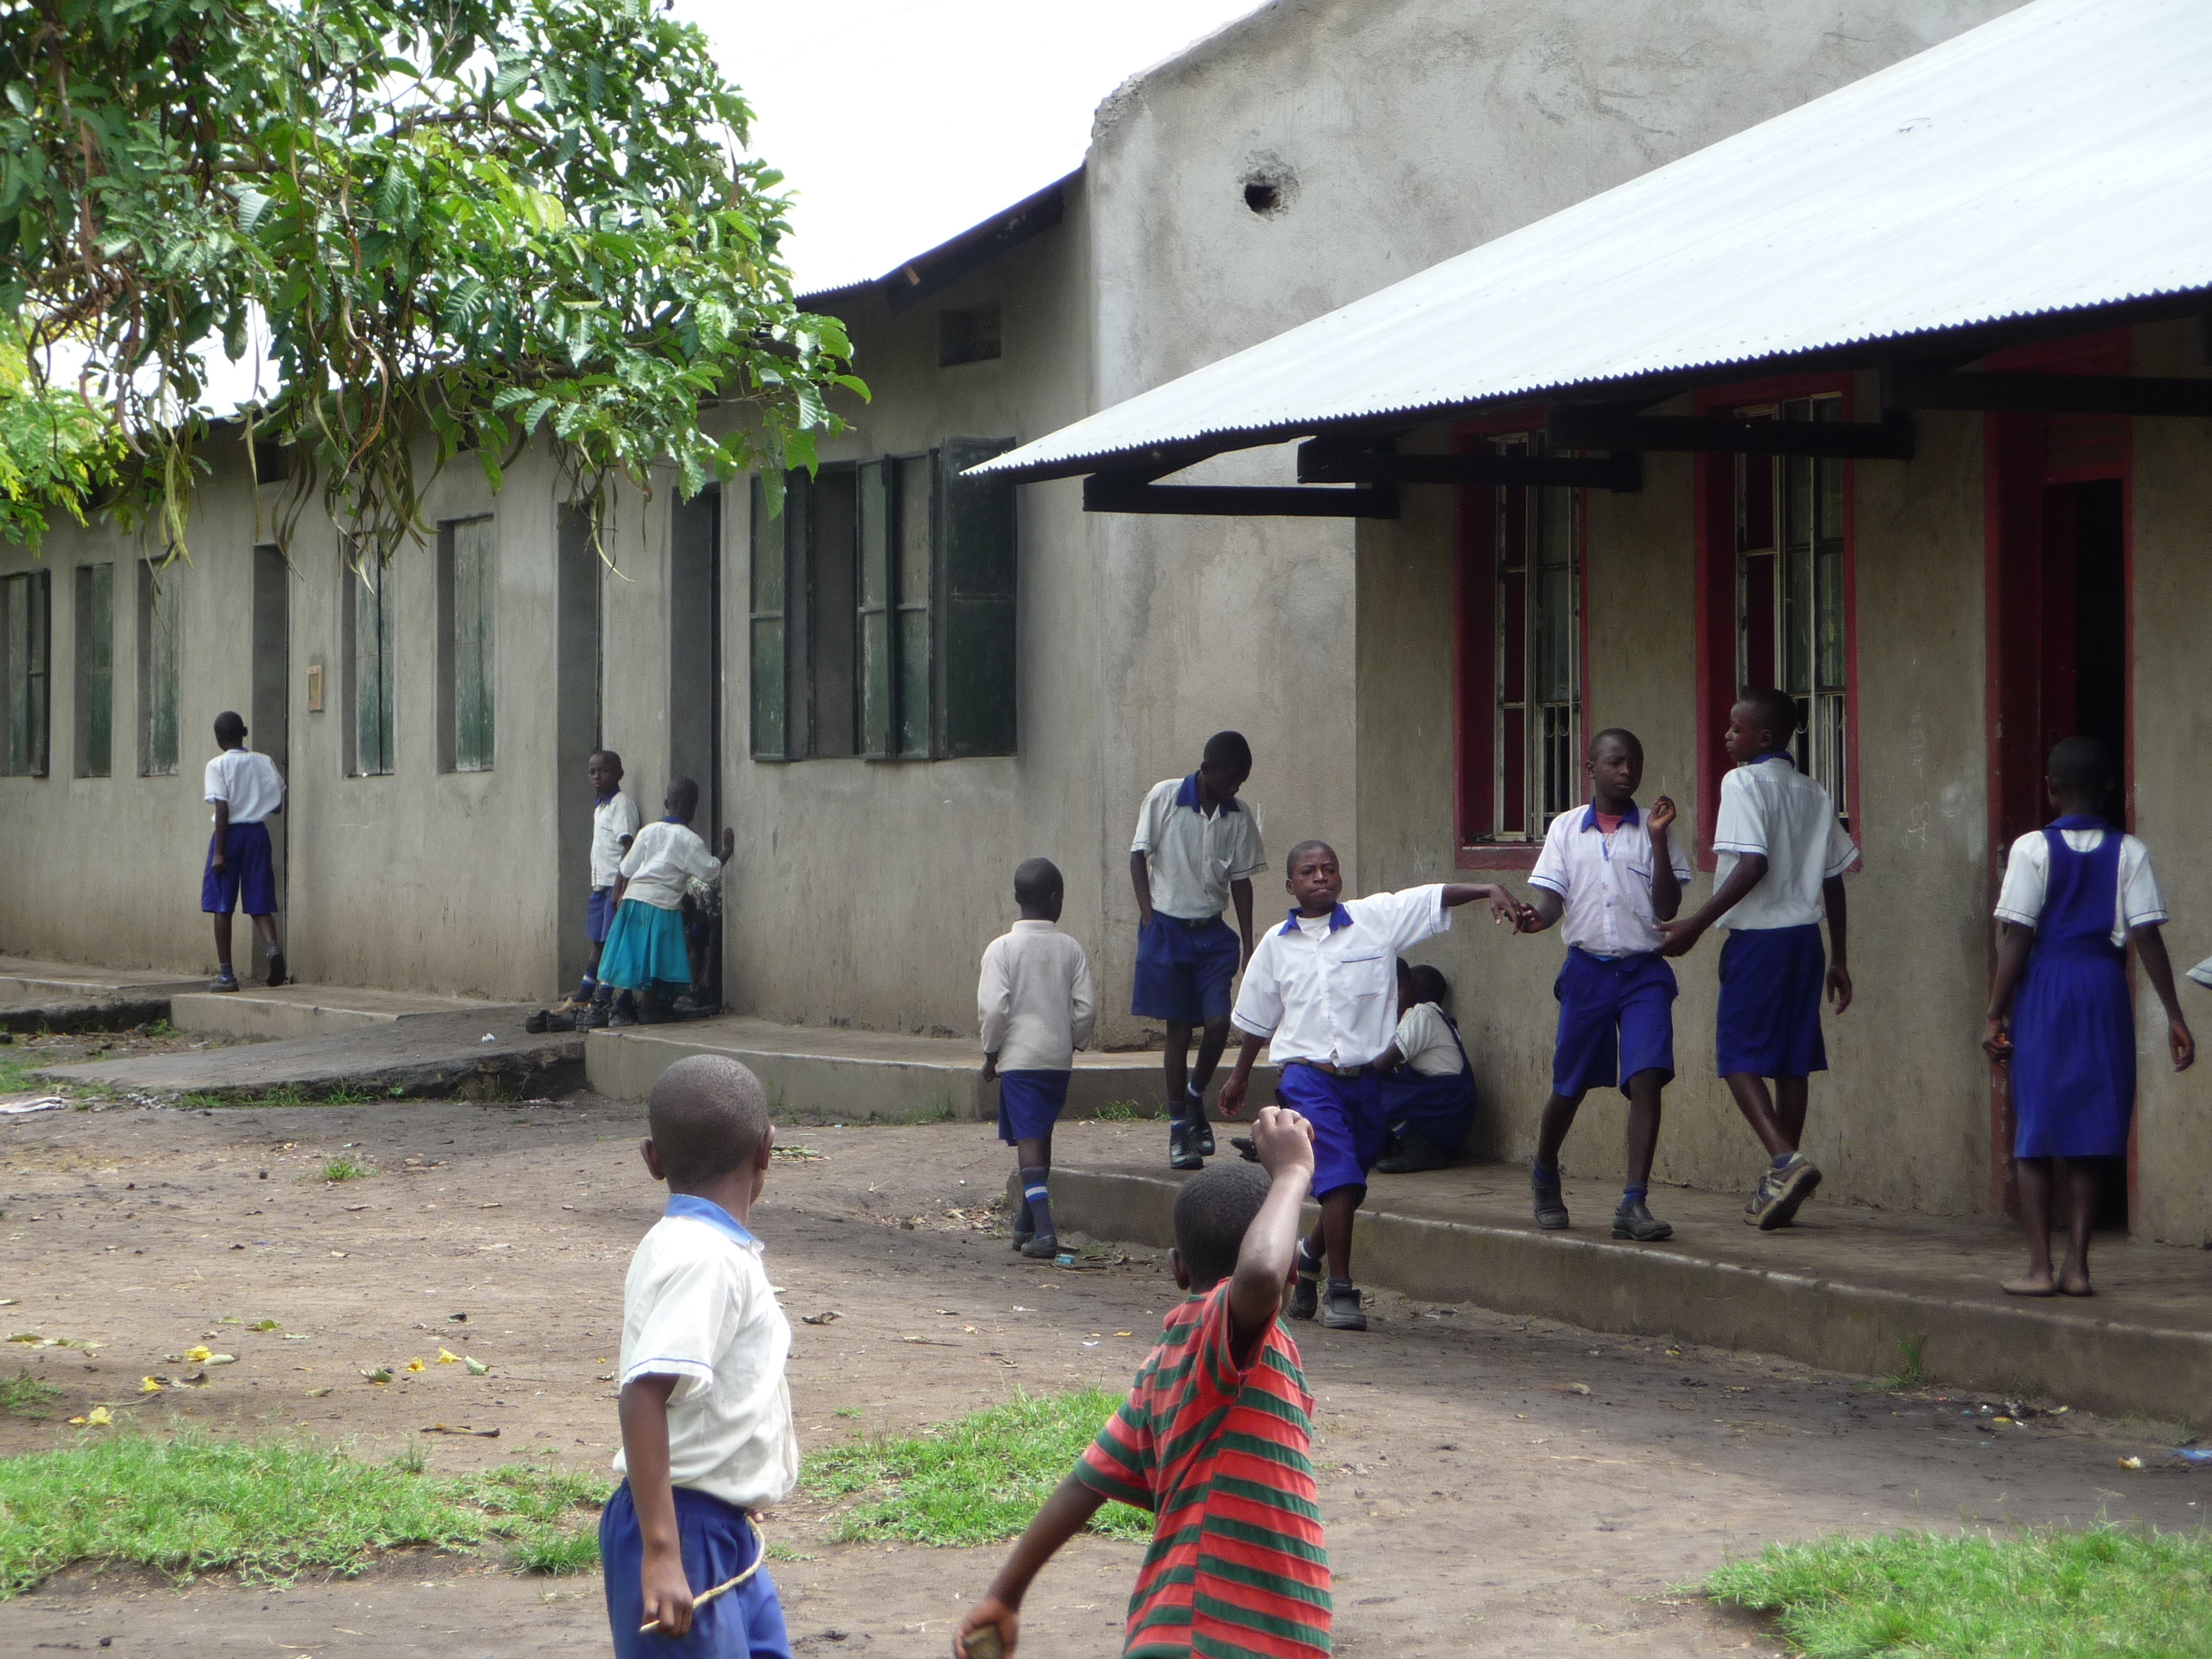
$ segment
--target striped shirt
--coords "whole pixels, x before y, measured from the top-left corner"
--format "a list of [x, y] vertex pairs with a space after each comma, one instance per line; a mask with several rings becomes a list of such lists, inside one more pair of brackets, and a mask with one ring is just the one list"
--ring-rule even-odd
[[1141, 1366], [1127, 1399], [1077, 1464], [1076, 1478], [1104, 1496], [1156, 1512], [1156, 1528], [1131, 1598], [1124, 1659], [1305, 1659], [1332, 1652], [1330, 1574], [1310, 1456], [1310, 1407], [1297, 1348], [1279, 1322], [1272, 1323], [1249, 1363], [1240, 1369], [1233, 1356], [1229, 1279], [1187, 1299], [1166, 1317], [1162, 1340]]

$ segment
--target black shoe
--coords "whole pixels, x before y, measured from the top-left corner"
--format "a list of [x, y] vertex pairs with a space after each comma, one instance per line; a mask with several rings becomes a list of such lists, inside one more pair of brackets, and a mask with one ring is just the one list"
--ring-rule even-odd
[[239, 992], [241, 984], [234, 972], [227, 969], [219, 973], [219, 977], [211, 981], [208, 988], [211, 992], [228, 993]]
[[1548, 1182], [1532, 1172], [1535, 1218], [1540, 1228], [1549, 1231], [1568, 1229], [1570, 1224], [1569, 1214], [1563, 1201], [1560, 1179], [1556, 1176]]
[[283, 985], [288, 982], [287, 966], [284, 953], [280, 950], [273, 950], [268, 954], [268, 973], [266, 982], [267, 986], [273, 988]]
[[1418, 1131], [1409, 1129], [1397, 1138], [1397, 1147], [1373, 1167], [1382, 1173], [1410, 1173], [1448, 1167], [1451, 1162], [1451, 1156], [1431, 1141]]
[[1019, 1253], [1025, 1259], [1038, 1260], [1051, 1260], [1061, 1252], [1056, 1235], [1048, 1233], [1034, 1236], [1022, 1246]]
[[1251, 1137], [1233, 1137], [1230, 1143], [1244, 1161], [1256, 1163], [1258, 1159], [1255, 1141]]
[[1169, 1156], [1170, 1169], [1179, 1171], [1195, 1171], [1204, 1168], [1203, 1158], [1196, 1148], [1190, 1125], [1180, 1119], [1171, 1121]]
[[618, 1029], [636, 1026], [640, 1022], [636, 1015], [627, 1008], [618, 1006], [607, 1017], [605, 1024], [608, 1028]]
[[1654, 1217], [1644, 1201], [1623, 1202], [1613, 1218], [1612, 1237], [1617, 1240], [1631, 1240], [1640, 1242], [1654, 1242], [1670, 1239], [1673, 1231], [1671, 1225]]
[[1322, 1323], [1326, 1328], [1351, 1331], [1365, 1331], [1368, 1327], [1367, 1319], [1361, 1309], [1361, 1294], [1349, 1279], [1332, 1279], [1328, 1281], [1325, 1308], [1322, 1315]]
[[1202, 1158], [1216, 1156], [1216, 1144], [1213, 1127], [1206, 1116], [1202, 1102], [1194, 1101], [1188, 1102], [1189, 1119], [1195, 1149]]
[[541, 1009], [525, 1019], [524, 1029], [527, 1034], [541, 1034], [546, 1031], [549, 1016], [548, 1010]]
[[1011, 1237], [1011, 1248], [1018, 1252], [1021, 1251], [1035, 1235], [1033, 1230], [1018, 1228], [1013, 1231]]
[[605, 1028], [610, 1024], [611, 1004], [595, 1000], [589, 1006], [577, 1016], [576, 1029], [585, 1031]]
[[1783, 1167], [1764, 1171], [1746, 1211], [1744, 1220], [1765, 1232], [1789, 1226], [1799, 1207], [1819, 1187], [1823, 1174], [1801, 1151], [1793, 1153]]
[[1293, 1293], [1287, 1309], [1288, 1317], [1310, 1321], [1317, 1316], [1319, 1301], [1319, 1281], [1316, 1276], [1301, 1271], [1295, 1278]]

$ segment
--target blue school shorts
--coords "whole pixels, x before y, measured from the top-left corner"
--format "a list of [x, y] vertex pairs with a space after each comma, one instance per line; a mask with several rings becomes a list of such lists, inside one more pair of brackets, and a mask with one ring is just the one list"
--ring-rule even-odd
[[1023, 1070], [1000, 1072], [999, 1139], [1010, 1145], [1023, 1139], [1048, 1138], [1065, 1103], [1072, 1071], [1064, 1070]]
[[1277, 1102], [1297, 1110], [1313, 1125], [1316, 1165], [1310, 1193], [1317, 1200], [1343, 1187], [1365, 1187], [1371, 1169], [1382, 1155], [1387, 1141], [1386, 1113], [1379, 1078], [1364, 1069], [1357, 1076], [1341, 1077], [1295, 1061], [1283, 1064], [1276, 1087]]
[[586, 928], [588, 943], [603, 944], [611, 929], [615, 911], [613, 887], [591, 888], [587, 906]]
[[[643, 1546], [630, 1488], [626, 1479], [606, 1503], [600, 1527], [604, 1594], [617, 1659], [793, 1659], [785, 1619], [772, 1579], [764, 1566], [742, 1586], [696, 1610], [691, 1632], [680, 1640], [639, 1631], [644, 1620], [641, 1579]], [[757, 1541], [741, 1510], [696, 1489], [672, 1486], [684, 1575], [695, 1596], [744, 1571], [753, 1561]]]
[[1198, 919], [1175, 918], [1156, 911], [1151, 924], [1141, 929], [1135, 965], [1132, 1014], [1178, 1024], [1200, 1025], [1210, 1019], [1227, 1018], [1231, 1009], [1230, 987], [1239, 966], [1240, 945], [1238, 934], [1217, 916]]
[[1647, 1070], [1659, 1070], [1669, 1080], [1675, 1075], [1671, 1010], [1678, 990], [1671, 965], [1655, 953], [1637, 953], [1607, 961], [1578, 948], [1570, 948], [1554, 986], [1560, 1007], [1555, 1056], [1553, 1091], [1571, 1100], [1593, 1087], [1617, 1086], [1625, 1094], [1629, 1079]]
[[265, 823], [230, 824], [224, 845], [225, 866], [219, 872], [214, 866], [211, 845], [203, 879], [203, 911], [227, 915], [242, 905], [249, 916], [273, 915], [278, 909], [273, 875], [272, 842]]
[[1826, 964], [1820, 927], [1816, 923], [1786, 928], [1731, 930], [1721, 955], [1716, 1041], [1717, 1071], [1722, 1078], [1742, 1072], [1771, 1079], [1803, 1078], [1827, 1069], [1820, 1018]]

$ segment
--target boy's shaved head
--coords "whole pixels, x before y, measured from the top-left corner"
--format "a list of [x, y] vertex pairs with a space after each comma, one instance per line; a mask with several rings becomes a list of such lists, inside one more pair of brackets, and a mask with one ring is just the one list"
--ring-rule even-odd
[[760, 1080], [747, 1067], [725, 1056], [693, 1055], [668, 1067], [654, 1085], [649, 1102], [649, 1125], [655, 1150], [672, 1187], [694, 1186], [722, 1177], [754, 1160], [770, 1129], [767, 1104]]
[[2074, 795], [2101, 795], [2112, 784], [2116, 772], [2110, 752], [2102, 741], [2091, 736], [2075, 736], [2063, 739], [2053, 748], [2047, 767], [2047, 775], [2053, 785]]
[[700, 786], [691, 778], [679, 776], [671, 781], [665, 793], [664, 803], [672, 812], [687, 818], [695, 812], [700, 796]]
[[1294, 844], [1286, 858], [1286, 877], [1294, 874], [1301, 858], [1317, 851], [1328, 853], [1332, 857], [1335, 856], [1333, 848], [1325, 841], [1310, 839]]
[[601, 749], [594, 751], [588, 758], [588, 764], [592, 762], [606, 762], [618, 774], [625, 767], [619, 753], [610, 749]]
[[1417, 995], [1425, 1000], [1448, 1010], [1450, 994], [1449, 985], [1440, 970], [1431, 964], [1422, 964], [1410, 968], [1410, 977]]
[[1064, 894], [1064, 879], [1056, 865], [1048, 858], [1039, 856], [1025, 860], [1018, 866], [1014, 879], [1014, 892], [1018, 903], [1025, 907], [1033, 908], [1046, 906]]
[[1770, 731], [1778, 744], [1786, 744], [1797, 730], [1799, 720], [1796, 703], [1789, 695], [1772, 687], [1745, 688], [1738, 697], [1738, 703], [1753, 712], [1756, 724]]
[[1245, 1235], [1264, 1203], [1271, 1181], [1258, 1164], [1240, 1162], [1210, 1166], [1187, 1181], [1176, 1197], [1172, 1214], [1175, 1245], [1194, 1291], [1204, 1291], [1233, 1272]]
[[1248, 775], [1252, 767], [1252, 757], [1248, 743], [1242, 734], [1234, 731], [1221, 731], [1208, 739], [1202, 753], [1202, 764], [1210, 769], [1240, 777]]
[[247, 735], [248, 728], [242, 718], [234, 710], [224, 710], [214, 718], [213, 728], [217, 740], [227, 747], [242, 743]]
[[1594, 759], [1604, 747], [1612, 744], [1618, 744], [1638, 754], [1642, 754], [1642, 744], [1635, 734], [1625, 728], [1612, 727], [1599, 731], [1590, 738], [1586, 750], [1587, 757]]

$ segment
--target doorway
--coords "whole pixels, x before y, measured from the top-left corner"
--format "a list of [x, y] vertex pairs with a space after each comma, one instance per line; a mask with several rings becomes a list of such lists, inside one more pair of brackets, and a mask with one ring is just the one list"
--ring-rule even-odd
[[557, 533], [555, 818], [557, 829], [557, 983], [565, 993], [580, 980], [588, 952], [583, 902], [590, 886], [590, 852], [594, 808], [586, 775], [589, 756], [602, 745], [602, 564], [588, 510], [565, 504], [560, 511]]
[[[723, 684], [723, 630], [720, 576], [721, 500], [719, 488], [709, 487], [695, 497], [671, 505], [669, 589], [669, 778], [689, 777], [700, 786], [699, 809], [693, 826], [710, 846], [718, 848], [726, 818], [721, 786]], [[697, 910], [687, 902], [685, 915], [696, 998], [717, 1009], [722, 1005], [722, 930], [719, 907]]]
[[[251, 668], [249, 707], [245, 711], [252, 749], [269, 757], [287, 782], [286, 808], [270, 821], [273, 867], [278, 906], [276, 924], [280, 943], [287, 937], [288, 837], [292, 798], [288, 757], [289, 611], [289, 565], [281, 548], [265, 544], [253, 548], [250, 651]], [[267, 951], [257, 930], [249, 927], [253, 979], [266, 979]]]

